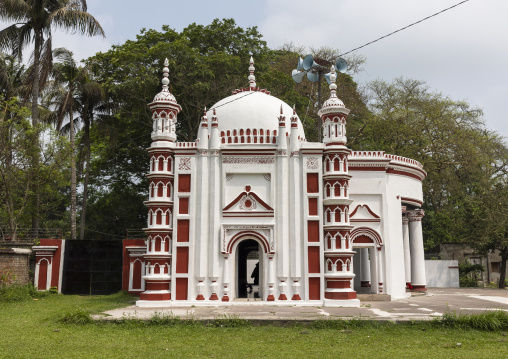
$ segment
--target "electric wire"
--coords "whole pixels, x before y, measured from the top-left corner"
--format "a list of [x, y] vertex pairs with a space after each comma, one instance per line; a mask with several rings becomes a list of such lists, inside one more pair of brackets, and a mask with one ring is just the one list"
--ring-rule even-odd
[[432, 15], [426, 17], [422, 19], [404, 27], [376, 39], [356, 48], [347, 52], [343, 53], [339, 55], [341, 57], [355, 51], [374, 43], [397, 33], [415, 25], [429, 19], [449, 10], [470, 1], [471, 0], [464, 0], [452, 6], [442, 10]]

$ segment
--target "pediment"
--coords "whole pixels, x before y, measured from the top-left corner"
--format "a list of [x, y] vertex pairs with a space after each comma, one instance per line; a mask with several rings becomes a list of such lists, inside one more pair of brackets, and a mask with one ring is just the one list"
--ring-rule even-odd
[[223, 209], [223, 217], [243, 217], [247, 216], [260, 217], [273, 217], [274, 213], [274, 209], [271, 207], [264, 201], [255, 193], [251, 191], [251, 186], [247, 185], [244, 192], [242, 192], [230, 203]]
[[379, 222], [381, 221], [381, 217], [372, 210], [368, 205], [364, 204], [359, 204], [361, 205], [356, 206], [350, 216], [350, 221], [353, 222]]

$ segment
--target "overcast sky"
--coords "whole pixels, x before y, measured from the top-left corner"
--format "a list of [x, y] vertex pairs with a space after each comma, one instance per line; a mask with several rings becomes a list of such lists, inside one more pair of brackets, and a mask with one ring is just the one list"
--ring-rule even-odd
[[[88, 0], [88, 11], [100, 21], [107, 35], [106, 39], [64, 35], [54, 31], [54, 47], [64, 46], [73, 51], [78, 59], [86, 58], [99, 51], [106, 51], [114, 44], [121, 44], [128, 39], [134, 39], [142, 27], [160, 30], [164, 23], [179, 31], [191, 23], [208, 24], [215, 18], [234, 18], [241, 27], [257, 26], [270, 48], [276, 48], [287, 42], [305, 46], [339, 48], [343, 53], [460, 2], [460, 0], [269, 0], [199, 0], [174, 1], [170, 0]], [[379, 78], [388, 81], [400, 76], [423, 80], [434, 90], [457, 100], [464, 100], [483, 109], [488, 127], [508, 138], [508, 122], [503, 114], [503, 104], [508, 98], [508, 20], [508, 0], [471, 0], [461, 5], [403, 31], [357, 51], [367, 59], [364, 72], [354, 78], [362, 84]]]

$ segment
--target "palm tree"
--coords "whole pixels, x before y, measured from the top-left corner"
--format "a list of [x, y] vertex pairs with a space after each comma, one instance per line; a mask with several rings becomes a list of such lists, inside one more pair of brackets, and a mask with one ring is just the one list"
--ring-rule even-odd
[[[73, 58], [73, 53], [64, 48], [54, 49], [53, 56], [56, 60], [53, 67], [52, 76], [52, 80], [45, 96], [45, 104], [53, 110], [47, 117], [47, 120], [54, 122], [58, 131], [69, 132], [71, 151], [71, 239], [76, 239], [76, 167], [75, 142], [75, 126], [77, 121], [82, 121], [89, 125], [93, 118], [90, 112], [90, 104], [94, 101], [98, 102], [105, 97], [104, 92], [99, 84], [90, 80], [90, 66], [80, 67]], [[68, 126], [63, 126], [63, 122], [67, 117], [69, 120]], [[75, 113], [79, 113], [81, 117], [75, 118]]]
[[[57, 27], [69, 32], [77, 32], [91, 36], [99, 35], [106, 36], [98, 21], [87, 12], [86, 0], [0, 0], [0, 19], [15, 23], [0, 31], [0, 50], [11, 49], [15, 55], [21, 58], [23, 49], [30, 44], [34, 42], [33, 61], [33, 81], [31, 87], [32, 122], [35, 128], [39, 121], [39, 114], [38, 101], [40, 93], [40, 79], [45, 73], [49, 73], [52, 64], [51, 53], [52, 28]], [[35, 180], [34, 197], [34, 203], [35, 209], [32, 224], [36, 232], [39, 227], [38, 209], [39, 203], [39, 194], [37, 182]], [[37, 154], [33, 160], [36, 166], [40, 160]]]
[[83, 186], [82, 206], [80, 218], [80, 239], [84, 239], [84, 234], [86, 219], [86, 214], [91, 161], [91, 147], [90, 132], [91, 126], [97, 123], [105, 122], [112, 112], [114, 104], [109, 99], [105, 91], [103, 91], [102, 86], [96, 82], [86, 78], [86, 82], [82, 84], [83, 86], [83, 91], [80, 91], [80, 102], [82, 106], [79, 110], [79, 117], [76, 119], [83, 124], [83, 129], [82, 140], [84, 153], [85, 171]]

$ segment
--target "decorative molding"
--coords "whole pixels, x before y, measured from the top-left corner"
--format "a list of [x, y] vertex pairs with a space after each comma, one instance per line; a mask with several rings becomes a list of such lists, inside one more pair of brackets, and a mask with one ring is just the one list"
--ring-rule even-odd
[[191, 158], [189, 157], [181, 157], [179, 163], [179, 170], [191, 170]]
[[422, 209], [416, 209], [418, 210], [413, 210], [407, 211], [406, 215], [409, 221], [412, 222], [420, 222], [424, 216], [425, 215], [425, 211]]
[[269, 172], [268, 174], [264, 174], [263, 177], [264, 177], [266, 181], [270, 182], [271, 180], [271, 175]]
[[229, 173], [227, 173], [226, 176], [226, 182], [228, 182], [232, 180], [234, 176], [233, 174]]
[[278, 156], [287, 156], [287, 151], [285, 150], [278, 150], [277, 153]]
[[423, 204], [423, 202], [417, 199], [406, 197], [401, 197], [400, 199], [402, 203], [404, 203], [417, 207], [421, 207]]
[[256, 193], [252, 192], [250, 186], [247, 185], [245, 191], [241, 193], [230, 203], [223, 209], [223, 216], [227, 217], [234, 216], [234, 217], [241, 216], [249, 216], [273, 217], [274, 209], [261, 199]]
[[236, 242], [244, 237], [248, 237], [259, 241], [265, 253], [275, 253], [273, 233], [273, 225], [222, 225], [221, 248], [222, 254], [231, 253]]
[[357, 206], [356, 206], [354, 210], [352, 211], [350, 215], [350, 219], [353, 220], [353, 218], [357, 213], [357, 212], [363, 208], [366, 209], [369, 215], [373, 217], [371, 218], [367, 218], [363, 219], [359, 218], [355, 220], [358, 221], [370, 221], [375, 220], [380, 221], [380, 219], [381, 217], [371, 210], [369, 206], [365, 204], [361, 204]]
[[275, 161], [274, 157], [234, 157], [226, 156], [228, 157], [223, 157], [223, 163], [228, 164], [273, 164]]
[[307, 169], [314, 170], [315, 170], [319, 168], [319, 159], [316, 157], [308, 157], [307, 160]]
[[356, 228], [350, 232], [350, 236], [352, 245], [354, 244], [354, 240], [360, 236], [365, 236], [373, 240], [378, 250], [381, 250], [381, 247], [383, 244], [381, 237], [378, 232], [371, 228], [365, 227], [360, 227]]
[[293, 151], [290, 153], [290, 157], [298, 156], [299, 155], [299, 151], [297, 150], [298, 151]]

